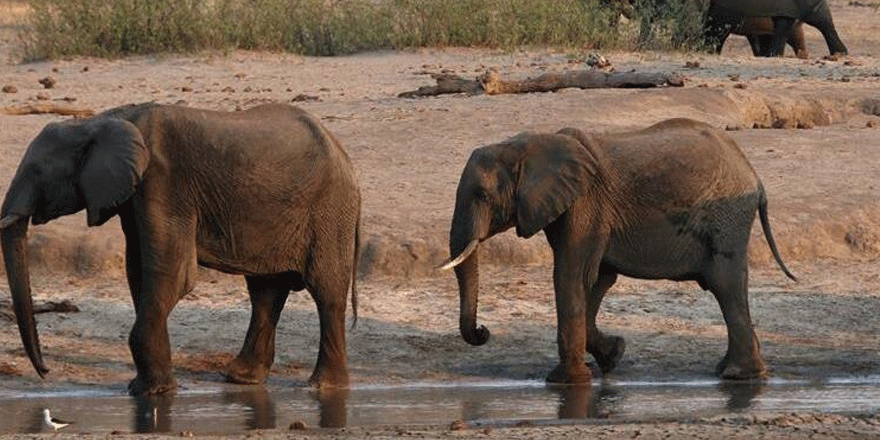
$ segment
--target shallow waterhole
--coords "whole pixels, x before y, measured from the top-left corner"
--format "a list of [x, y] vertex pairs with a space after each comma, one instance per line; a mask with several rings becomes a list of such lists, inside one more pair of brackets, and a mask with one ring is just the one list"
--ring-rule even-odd
[[0, 434], [46, 432], [51, 430], [43, 426], [43, 408], [49, 408], [54, 416], [73, 421], [73, 425], [63, 428], [65, 433], [156, 432], [184, 432], [219, 434], [235, 434], [255, 430], [288, 430], [295, 424], [311, 429], [361, 426], [418, 425], [447, 425], [456, 420], [464, 421], [469, 426], [501, 426], [530, 423], [535, 425], [565, 423], [588, 419], [617, 419], [640, 420], [706, 417], [755, 411], [780, 412], [865, 413], [880, 411], [880, 375], [807, 381], [775, 379], [762, 383], [729, 383], [710, 380], [673, 381], [597, 381], [591, 386], [549, 386], [539, 381], [515, 381], [467, 383], [440, 383], [428, 382], [405, 385], [359, 385], [347, 390], [327, 392], [304, 388], [220, 385], [184, 386], [173, 396], [134, 398], [123, 395], [121, 390], [102, 388], [72, 388], [34, 391], [0, 391]]

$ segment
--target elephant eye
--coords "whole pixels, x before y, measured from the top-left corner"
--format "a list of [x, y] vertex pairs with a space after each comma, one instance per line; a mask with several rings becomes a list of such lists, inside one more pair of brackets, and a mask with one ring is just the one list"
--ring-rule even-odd
[[474, 190], [474, 199], [477, 200], [484, 201], [488, 201], [490, 197], [488, 191], [484, 188], [483, 187], [479, 187]]

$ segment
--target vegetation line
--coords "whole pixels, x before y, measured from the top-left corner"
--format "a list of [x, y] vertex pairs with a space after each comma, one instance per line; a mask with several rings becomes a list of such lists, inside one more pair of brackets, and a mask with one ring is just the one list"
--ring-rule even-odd
[[[339, 55], [371, 50], [447, 46], [506, 48], [534, 45], [583, 48], [632, 48], [639, 25], [636, 21], [619, 23], [617, 11], [598, 0], [222, 0], [30, 0], [31, 12], [20, 34], [22, 58], [27, 61], [77, 55], [115, 57], [137, 54], [243, 49], [291, 52], [306, 55]], [[686, 20], [655, 21], [660, 28], [655, 41], [661, 46]]]

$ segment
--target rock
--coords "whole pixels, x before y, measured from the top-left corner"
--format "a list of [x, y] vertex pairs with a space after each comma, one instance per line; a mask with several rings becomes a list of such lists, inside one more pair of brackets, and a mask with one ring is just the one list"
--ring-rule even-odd
[[41, 79], [38, 82], [43, 85], [45, 89], [50, 89], [54, 88], [57, 83], [57, 82], [53, 77], [49, 76], [46, 77]]

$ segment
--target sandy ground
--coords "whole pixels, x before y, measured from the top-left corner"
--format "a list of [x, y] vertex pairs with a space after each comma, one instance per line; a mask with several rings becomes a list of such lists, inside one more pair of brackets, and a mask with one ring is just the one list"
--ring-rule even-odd
[[[838, 29], [852, 54], [839, 60], [823, 60], [827, 48], [814, 28], [806, 30], [811, 59], [752, 59], [743, 38], [732, 37], [723, 54], [603, 53], [617, 70], [679, 72], [687, 77], [685, 88], [640, 90], [567, 90], [546, 94], [400, 99], [396, 95], [431, 83], [428, 73], [450, 72], [473, 77], [491, 68], [514, 77], [586, 67], [574, 51], [498, 51], [450, 48], [371, 53], [331, 59], [244, 52], [106, 60], [85, 58], [26, 64], [14, 61], [14, 24], [3, 23], [0, 41], [0, 86], [14, 85], [16, 93], [0, 93], [0, 108], [39, 101], [66, 103], [97, 110], [132, 102], [155, 101], [231, 111], [264, 102], [290, 102], [298, 96], [312, 97], [298, 104], [319, 117], [346, 147], [359, 174], [364, 202], [364, 249], [360, 280], [360, 323], [348, 338], [352, 382], [364, 384], [542, 378], [557, 362], [550, 254], [542, 237], [519, 241], [511, 232], [495, 238], [482, 248], [483, 270], [479, 320], [494, 332], [486, 347], [470, 347], [457, 335], [458, 303], [454, 275], [432, 270], [446, 255], [446, 240], [458, 177], [471, 149], [528, 130], [554, 130], [568, 125], [599, 132], [639, 128], [667, 118], [685, 116], [730, 129], [763, 180], [769, 194], [771, 223], [783, 256], [801, 280], [790, 283], [774, 265], [758, 229], [752, 234], [751, 307], [764, 354], [774, 377], [812, 380], [880, 374], [880, 265], [880, 176], [880, 13], [877, 5], [831, 0]], [[122, 236], [117, 222], [87, 230], [82, 213], [30, 230], [35, 300], [71, 300], [81, 313], [40, 315], [39, 327], [44, 356], [52, 372], [41, 382], [22, 351], [15, 323], [0, 319], [0, 389], [47, 389], [60, 384], [124, 387], [134, 372], [125, 339], [134, 317], [122, 271]], [[605, 300], [598, 322], [604, 330], [627, 337], [627, 352], [613, 376], [617, 380], [708, 379], [726, 346], [725, 326], [713, 298], [694, 284], [621, 279]], [[448, 426], [333, 430], [334, 437], [618, 438], [855, 438], [880, 437], [880, 420], [873, 415], [774, 414], [751, 418], [608, 422], [562, 426], [450, 431]], [[205, 269], [197, 289], [179, 303], [169, 322], [177, 378], [191, 387], [220, 379], [216, 372], [241, 347], [250, 308], [242, 280]], [[273, 380], [303, 384], [315, 360], [318, 331], [314, 305], [305, 293], [291, 295], [280, 326]], [[56, 115], [0, 116], [0, 193], [4, 193], [27, 144]], [[47, 90], [38, 82], [50, 75], [57, 83]]]

